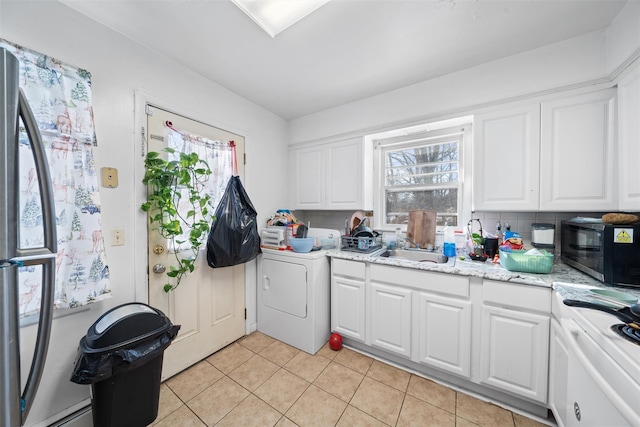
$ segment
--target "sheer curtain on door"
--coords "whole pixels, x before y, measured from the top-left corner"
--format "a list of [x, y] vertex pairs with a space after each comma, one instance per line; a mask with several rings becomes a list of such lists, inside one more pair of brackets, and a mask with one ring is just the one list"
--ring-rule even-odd
[[[165, 133], [168, 147], [176, 151], [176, 153], [168, 153], [168, 160], [178, 160], [180, 152], [188, 154], [196, 153], [200, 159], [206, 162], [212, 172], [202, 189], [208, 193], [211, 198], [212, 213], [221, 200], [228, 182], [234, 172], [233, 163], [235, 159], [235, 150], [230, 142], [214, 141], [204, 137], [177, 130], [171, 124], [167, 124]], [[190, 207], [187, 202], [189, 198], [187, 187], [182, 190], [181, 202], [178, 207], [181, 216], [185, 217]], [[184, 228], [185, 232], [183, 238], [178, 240], [188, 240], [188, 229]], [[184, 248], [168, 248], [172, 250], [180, 250], [188, 248], [187, 242]]]

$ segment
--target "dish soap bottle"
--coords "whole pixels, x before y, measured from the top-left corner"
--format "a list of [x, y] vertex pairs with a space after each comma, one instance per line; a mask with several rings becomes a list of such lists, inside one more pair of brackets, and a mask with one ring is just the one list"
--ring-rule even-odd
[[456, 257], [456, 246], [454, 228], [447, 223], [447, 225], [444, 229], [443, 234], [444, 234], [443, 239], [443, 254], [448, 257]]

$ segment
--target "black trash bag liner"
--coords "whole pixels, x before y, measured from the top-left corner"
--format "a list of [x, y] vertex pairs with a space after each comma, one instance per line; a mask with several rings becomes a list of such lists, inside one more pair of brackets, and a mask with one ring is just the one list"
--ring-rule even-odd
[[103, 352], [94, 352], [86, 348], [83, 337], [80, 343], [74, 369], [70, 381], [79, 384], [93, 384], [130, 371], [161, 355], [178, 333], [181, 325], [174, 325], [158, 336], [140, 342], [131, 347], [114, 348]]
[[251, 260], [261, 253], [260, 244], [260, 238], [257, 228], [257, 213], [250, 200], [238, 176], [232, 176], [229, 181], [222, 199], [216, 209], [215, 216], [207, 241], [207, 261], [209, 266], [213, 268], [231, 266], [241, 264]]

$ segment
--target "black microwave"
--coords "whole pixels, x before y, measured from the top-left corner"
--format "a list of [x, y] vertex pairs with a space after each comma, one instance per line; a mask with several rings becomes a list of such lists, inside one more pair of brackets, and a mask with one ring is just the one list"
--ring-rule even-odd
[[561, 222], [561, 258], [563, 262], [578, 269], [607, 284], [627, 286], [640, 286], [640, 223], [625, 225], [616, 225], [593, 222], [583, 222], [579, 220], [566, 220]]

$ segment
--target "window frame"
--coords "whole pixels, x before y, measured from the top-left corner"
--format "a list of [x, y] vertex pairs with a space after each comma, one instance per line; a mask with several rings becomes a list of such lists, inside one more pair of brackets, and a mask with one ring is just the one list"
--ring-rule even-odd
[[[392, 231], [399, 227], [406, 232], [407, 224], [390, 224], [386, 222], [386, 199], [385, 195], [386, 187], [385, 173], [386, 169], [386, 153], [391, 150], [436, 144], [453, 137], [459, 137], [458, 154], [458, 179], [457, 183], [443, 186], [442, 188], [457, 188], [458, 225], [455, 227], [461, 230], [466, 222], [471, 216], [470, 212], [466, 213], [471, 205], [471, 186], [464, 183], [470, 183], [471, 171], [471, 162], [465, 160], [470, 157], [471, 141], [471, 122], [442, 129], [419, 132], [406, 135], [388, 137], [383, 134], [371, 136], [374, 150], [374, 207], [375, 227], [382, 231]], [[437, 226], [437, 232], [442, 231], [443, 226]]]

